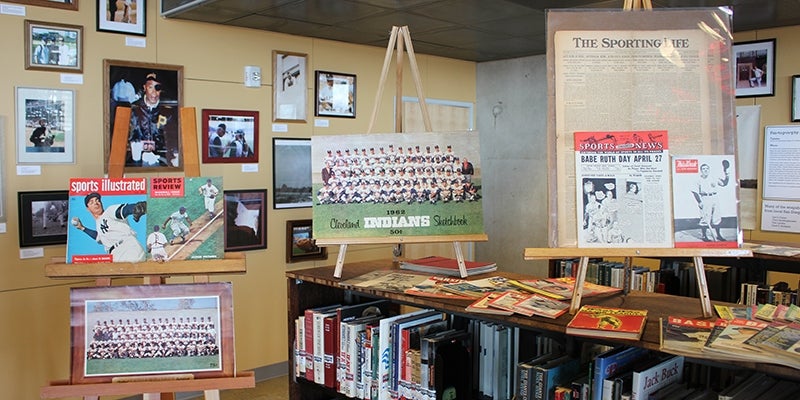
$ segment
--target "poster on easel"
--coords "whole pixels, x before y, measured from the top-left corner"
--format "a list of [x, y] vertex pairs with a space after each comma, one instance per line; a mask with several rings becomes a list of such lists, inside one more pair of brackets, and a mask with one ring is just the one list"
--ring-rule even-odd
[[482, 191], [478, 133], [474, 131], [466, 132], [312, 136], [313, 236], [317, 239], [384, 238], [415, 236], [467, 235], [483, 234]]

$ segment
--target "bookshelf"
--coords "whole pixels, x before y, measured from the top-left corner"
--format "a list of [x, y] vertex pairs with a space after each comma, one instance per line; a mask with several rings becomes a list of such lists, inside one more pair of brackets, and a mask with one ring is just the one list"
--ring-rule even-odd
[[[287, 316], [288, 332], [288, 360], [294, 362], [294, 341], [295, 335], [294, 320], [309, 308], [343, 302], [355, 302], [371, 299], [387, 299], [396, 304], [424, 308], [431, 308], [451, 314], [478, 320], [490, 321], [555, 335], [565, 335], [565, 327], [572, 317], [568, 312], [555, 319], [517, 315], [503, 316], [467, 313], [464, 309], [472, 300], [437, 299], [414, 296], [396, 292], [366, 288], [353, 289], [343, 286], [342, 282], [376, 270], [399, 270], [399, 264], [390, 260], [346, 264], [340, 280], [332, 276], [333, 266], [286, 271], [288, 304]], [[596, 341], [610, 344], [625, 344], [660, 351], [659, 319], [671, 315], [680, 315], [689, 318], [702, 319], [703, 311], [696, 298], [691, 298], [635, 291], [628, 294], [593, 297], [585, 299], [584, 303], [610, 307], [641, 309], [649, 310], [647, 323], [640, 342], [633, 342], [621, 340], [601, 339]], [[297, 377], [289, 373], [289, 397], [293, 400], [315, 400], [334, 397], [343, 397], [333, 390]], [[793, 380], [797, 380], [797, 370], [779, 365], [737, 362], [724, 364], [756, 370]], [[521, 274], [498, 271], [469, 278], [476, 279], [499, 275], [514, 279], [524, 279], [532, 277]], [[713, 365], [712, 360], [699, 360]]]

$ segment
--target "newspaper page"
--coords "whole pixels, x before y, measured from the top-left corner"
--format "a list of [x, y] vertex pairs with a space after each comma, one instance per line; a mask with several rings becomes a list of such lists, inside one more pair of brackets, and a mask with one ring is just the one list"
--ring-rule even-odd
[[738, 248], [742, 242], [738, 214], [737, 177], [735, 167], [735, 157], [731, 155], [693, 155], [691, 156], [674, 156], [672, 164], [673, 183], [675, 247], [690, 248]]
[[574, 132], [574, 141], [576, 180], [580, 186], [576, 191], [577, 213], [578, 247], [672, 247], [671, 214], [671, 201], [669, 187], [669, 160], [668, 136], [666, 131], [634, 131], [596, 132]]
[[[727, 147], [735, 146], [722, 134], [733, 128], [726, 118], [733, 119], [725, 101], [732, 102], [721, 82], [725, 83], [730, 49], [723, 22], [713, 28], [703, 22], [689, 25], [679, 21], [691, 19], [697, 15], [679, 17], [677, 13], [671, 25], [695, 28], [667, 30], [655, 28], [665, 26], [664, 19], [647, 24], [656, 15], [629, 15], [623, 27], [642, 26], [642, 30], [614, 30], [614, 23], [620, 24], [622, 20], [618, 14], [608, 17], [611, 22], [602, 28], [594, 22], [597, 30], [556, 30], [553, 34], [553, 85], [554, 139], [557, 191], [557, 205], [551, 209], [557, 219], [553, 227], [558, 229], [557, 234], [551, 236], [559, 247], [575, 246], [578, 235], [575, 228], [581, 226], [573, 220], [577, 209], [574, 184], [581, 179], [575, 179], [576, 154], [573, 150], [574, 131], [669, 131], [671, 152], [683, 154], [722, 154]], [[644, 243], [665, 243], [659, 227], [648, 233], [661, 239], [639, 237]], [[583, 18], [569, 14], [573, 20], [569, 26], [577, 26], [576, 21], [591, 21], [592, 14], [602, 20], [606, 15], [588, 13]], [[668, 181], [662, 177], [658, 179], [666, 186]]]

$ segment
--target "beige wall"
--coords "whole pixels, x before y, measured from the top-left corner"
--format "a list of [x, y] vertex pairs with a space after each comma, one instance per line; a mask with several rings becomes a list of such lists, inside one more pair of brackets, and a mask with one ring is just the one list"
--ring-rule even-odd
[[[285, 269], [333, 263], [338, 249], [332, 249], [328, 261], [285, 265], [285, 221], [310, 218], [311, 209], [272, 210], [272, 136], [306, 138], [316, 134], [365, 133], [370, 118], [386, 49], [334, 42], [246, 29], [232, 28], [179, 20], [166, 20], [156, 15], [157, 2], [148, 2], [146, 48], [125, 47], [125, 35], [95, 32], [95, 3], [83, 0], [78, 12], [28, 6], [26, 17], [0, 15], [0, 78], [0, 116], [5, 116], [2, 128], [5, 132], [3, 165], [6, 194], [7, 232], [0, 234], [0, 253], [6, 258], [0, 265], [0, 381], [4, 393], [0, 397], [12, 399], [37, 399], [40, 388], [52, 381], [70, 378], [69, 287], [93, 284], [92, 280], [52, 280], [44, 277], [44, 266], [51, 258], [65, 256], [65, 246], [49, 246], [44, 249], [45, 258], [19, 260], [16, 191], [66, 190], [69, 177], [103, 175], [102, 59], [112, 59], [184, 65], [184, 105], [196, 108], [198, 126], [202, 108], [256, 110], [260, 113], [259, 172], [242, 174], [238, 164], [201, 165], [201, 175], [223, 175], [226, 189], [269, 188], [267, 249], [247, 252], [247, 275], [212, 277], [234, 283], [237, 370], [244, 370], [284, 362], [287, 358]], [[15, 86], [75, 89], [76, 95], [76, 163], [72, 165], [42, 165], [42, 177], [17, 177], [15, 168], [14, 99]], [[329, 128], [314, 128], [311, 101], [314, 93], [313, 79], [308, 79], [308, 123], [291, 123], [287, 133], [272, 133], [271, 50], [306, 53], [309, 57], [309, 77], [317, 69], [357, 74], [357, 119], [330, 118]], [[84, 26], [84, 82], [80, 85], [61, 84], [60, 73], [24, 70], [24, 19]], [[417, 54], [425, 97], [475, 103], [475, 63]], [[374, 132], [393, 132], [393, 104], [395, 69], [390, 69]], [[350, 246], [346, 261], [391, 257], [390, 248], [383, 246]], [[242, 71], [245, 64], [261, 66], [265, 84], [260, 88], [244, 88]], [[406, 64], [403, 95], [416, 96], [412, 76]], [[139, 284], [141, 280], [125, 280], [114, 284]], [[188, 281], [183, 277], [169, 282]]]

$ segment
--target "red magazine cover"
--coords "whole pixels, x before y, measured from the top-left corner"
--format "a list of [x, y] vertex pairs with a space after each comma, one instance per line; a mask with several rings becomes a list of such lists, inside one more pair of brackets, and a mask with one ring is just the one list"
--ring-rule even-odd
[[624, 309], [604, 307], [589, 305], [583, 305], [566, 327], [566, 333], [570, 335], [638, 340], [640, 338], [647, 320], [647, 310]]

